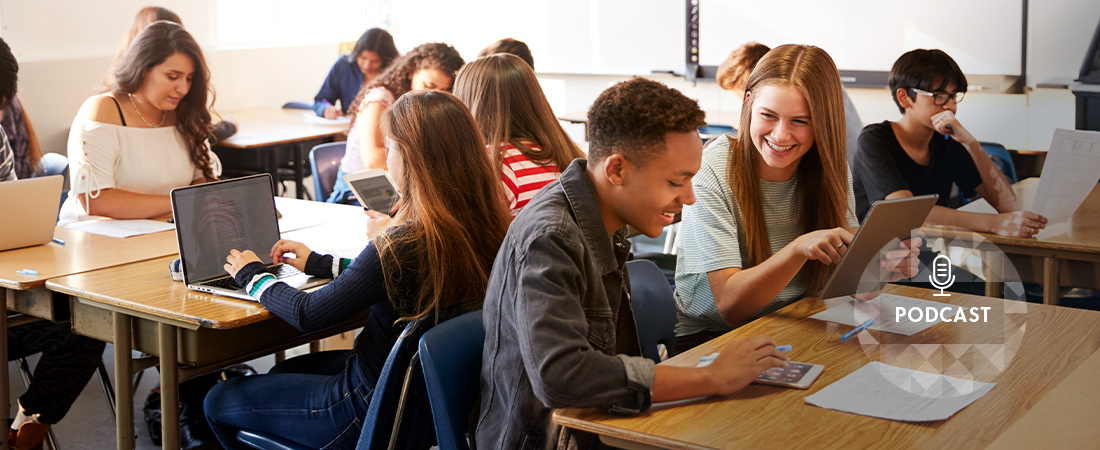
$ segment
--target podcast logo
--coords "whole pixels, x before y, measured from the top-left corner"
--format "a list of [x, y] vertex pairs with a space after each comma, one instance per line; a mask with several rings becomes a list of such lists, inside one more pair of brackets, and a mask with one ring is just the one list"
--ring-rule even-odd
[[948, 256], [942, 254], [935, 257], [932, 266], [932, 272], [928, 277], [930, 282], [935, 288], [940, 290], [940, 293], [933, 295], [937, 297], [944, 296], [950, 296], [950, 294], [945, 293], [944, 290], [950, 288], [955, 281], [955, 277], [951, 272], [952, 268], [952, 264]]

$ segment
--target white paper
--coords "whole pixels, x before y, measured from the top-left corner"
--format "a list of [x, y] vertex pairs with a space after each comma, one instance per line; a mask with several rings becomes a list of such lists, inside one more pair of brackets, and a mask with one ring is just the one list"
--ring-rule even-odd
[[997, 383], [987, 383], [901, 368], [877, 362], [872, 362], [805, 399], [806, 402], [819, 407], [886, 419], [904, 421], [935, 421], [947, 419], [990, 391]]
[[1069, 220], [1080, 205], [1095, 187], [1100, 176], [1100, 132], [1090, 131], [1057, 129], [1045, 160], [1039, 184], [1031, 211], [1047, 217], [1049, 225]]
[[850, 296], [840, 297], [825, 300], [827, 309], [810, 317], [814, 319], [852, 326], [857, 326], [874, 317], [875, 321], [869, 329], [910, 336], [941, 322], [941, 320], [927, 321], [927, 315], [922, 316], [922, 320], [918, 322], [910, 321], [907, 314], [898, 322], [895, 313], [897, 307], [904, 307], [908, 313], [910, 308], [920, 308], [923, 314], [928, 306], [934, 308], [939, 316], [946, 312], [953, 319], [958, 310], [964, 308], [959, 306], [884, 293], [874, 299], [866, 301], [857, 300]]
[[368, 218], [361, 207], [279, 197], [275, 197], [275, 204], [282, 217], [278, 220], [280, 231], [284, 233], [326, 224], [347, 221], [354, 223], [365, 223]]
[[302, 112], [303, 121], [307, 124], [314, 125], [346, 125], [350, 124], [350, 116], [340, 116], [335, 119], [328, 119], [318, 116], [312, 112]]
[[66, 228], [102, 235], [119, 238], [155, 233], [174, 229], [174, 225], [167, 222], [142, 219], [136, 220], [96, 219], [68, 224]]

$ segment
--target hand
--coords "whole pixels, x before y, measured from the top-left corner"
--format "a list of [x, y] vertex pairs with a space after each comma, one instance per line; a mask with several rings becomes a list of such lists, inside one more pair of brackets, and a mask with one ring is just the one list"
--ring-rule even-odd
[[393, 220], [390, 216], [370, 209], [365, 209], [364, 212], [368, 216], [367, 223], [367, 230], [366, 234], [368, 239], [372, 241], [382, 234], [387, 229], [390, 227]]
[[1028, 211], [1014, 211], [1016, 212], [997, 214], [994, 218], [994, 225], [991, 231], [996, 234], [1004, 236], [1031, 238], [1035, 236], [1040, 230], [1044, 228], [1047, 222], [1046, 218], [1038, 214]]
[[342, 111], [338, 108], [330, 105], [325, 108], [323, 112], [323, 117], [330, 120], [335, 119], [343, 115]]
[[227, 263], [223, 267], [226, 272], [231, 276], [235, 278], [238, 271], [246, 265], [252, 262], [263, 262], [252, 251], [248, 250], [241, 252], [233, 248], [226, 259]]
[[723, 349], [715, 360], [704, 369], [711, 371], [713, 378], [718, 381], [719, 395], [727, 395], [738, 391], [744, 388], [763, 372], [774, 367], [786, 367], [790, 360], [776, 349], [774, 341], [770, 337], [764, 336], [738, 339], [731, 342]]
[[[272, 247], [270, 255], [274, 262], [288, 264], [300, 271], [304, 272], [308, 256], [311, 252], [310, 248], [299, 242], [284, 239], [279, 241]], [[293, 254], [293, 257], [288, 257], [287, 254]]]
[[837, 264], [855, 236], [851, 231], [842, 228], [824, 229], [805, 234], [797, 238], [794, 243], [797, 253], [809, 260], [815, 260], [827, 264]]
[[231, 116], [230, 116], [224, 119], [224, 121], [229, 123], [233, 125], [235, 129], [239, 130], [240, 128], [240, 122]]
[[[946, 110], [932, 116], [931, 121], [934, 128], [939, 133], [952, 138], [965, 146], [977, 141], [961, 124], [955, 116], [954, 111]], [[950, 130], [946, 129], [950, 124]]]
[[923, 242], [920, 238], [913, 238], [901, 242], [897, 248], [887, 252], [879, 262], [881, 267], [891, 273], [889, 281], [892, 282], [916, 276], [919, 270], [919, 248]]

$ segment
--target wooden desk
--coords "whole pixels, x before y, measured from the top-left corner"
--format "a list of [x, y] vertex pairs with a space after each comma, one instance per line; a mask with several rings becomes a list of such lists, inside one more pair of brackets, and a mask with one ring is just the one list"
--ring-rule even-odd
[[[305, 189], [302, 180], [308, 170], [308, 151], [315, 145], [331, 141], [335, 137], [347, 131], [348, 124], [323, 125], [307, 123], [301, 114], [312, 112], [296, 109], [251, 108], [232, 111], [232, 116], [241, 124], [236, 134], [218, 143], [214, 149], [221, 160], [224, 169], [246, 171], [263, 171], [271, 174], [274, 180], [278, 181], [278, 166], [284, 162], [293, 161], [297, 198], [304, 198]], [[220, 115], [228, 118], [228, 113]]]
[[[1100, 188], [1095, 188], [1069, 221], [1048, 226], [1033, 238], [1016, 238], [983, 233], [977, 234], [1009, 256], [1008, 261], [1013, 264], [1022, 281], [1038, 282], [1044, 284], [1044, 304], [1057, 304], [1062, 286], [1100, 289], [1100, 230]], [[1040, 178], [1029, 178], [1012, 185], [1024, 210], [1030, 209], [1033, 204]], [[936, 227], [923, 227], [922, 231], [930, 238], [940, 237], [968, 241], [973, 237], [974, 232]], [[994, 209], [983, 198], [959, 209], [965, 211], [995, 213]]]
[[[806, 391], [754, 384], [729, 397], [703, 399], [680, 405], [658, 405], [635, 417], [616, 417], [594, 409], [556, 410], [552, 419], [560, 425], [597, 433], [609, 444], [631, 448], [982, 448], [1005, 436], [1044, 422], [1066, 422], [1060, 429], [1071, 435], [1058, 437], [1065, 441], [1080, 441], [1081, 436], [1096, 436], [1096, 397], [1075, 396], [1074, 392], [1095, 392], [1094, 371], [1086, 383], [1094, 387], [1077, 385], [1078, 368], [1094, 367], [1100, 346], [1100, 313], [957, 294], [947, 297], [931, 297], [936, 291], [890, 285], [886, 291], [896, 294], [968, 306], [991, 306], [995, 312], [1010, 307], [1021, 308], [994, 325], [995, 313], [990, 313], [990, 324], [963, 324], [941, 323], [911, 337], [873, 331], [869, 334], [884, 345], [862, 345], [858, 342], [839, 343], [840, 334], [853, 328], [807, 318], [825, 308], [821, 300], [809, 298], [796, 303], [663, 363], [678, 366], [695, 366], [701, 356], [717, 351], [734, 338], [769, 334], [776, 342], [793, 345], [792, 360], [825, 365], [825, 371], [810, 389]], [[806, 404], [803, 399], [846, 376], [871, 361], [889, 359], [915, 344], [991, 343], [1003, 327], [1012, 329], [1026, 324], [1026, 330], [1004, 371], [995, 370], [973, 346], [957, 359], [976, 371], [978, 381], [998, 383], [993, 390], [947, 420], [932, 422], [899, 422], [829, 410]], [[949, 367], [954, 358], [937, 345], [931, 359]], [[1028, 414], [1041, 406], [1061, 415], [1049, 419]], [[1063, 411], [1089, 411], [1091, 416], [1066, 416]], [[890, 363], [894, 365], [916, 365], [925, 358], [918, 356], [909, 364]], [[1027, 442], [1044, 442], [1050, 431]]]

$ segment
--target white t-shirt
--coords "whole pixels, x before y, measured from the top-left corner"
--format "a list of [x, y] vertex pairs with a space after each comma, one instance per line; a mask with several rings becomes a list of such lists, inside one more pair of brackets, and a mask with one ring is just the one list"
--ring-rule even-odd
[[350, 128], [345, 149], [345, 154], [340, 163], [341, 169], [346, 173], [354, 173], [366, 170], [361, 155], [361, 137], [364, 133], [363, 127], [376, 127], [378, 124], [368, 123], [359, 119], [364, 112], [368, 104], [376, 102], [382, 105], [384, 109], [388, 109], [395, 100], [393, 94], [385, 87], [377, 86], [367, 91], [357, 107], [356, 120]]

